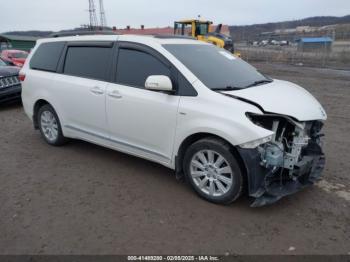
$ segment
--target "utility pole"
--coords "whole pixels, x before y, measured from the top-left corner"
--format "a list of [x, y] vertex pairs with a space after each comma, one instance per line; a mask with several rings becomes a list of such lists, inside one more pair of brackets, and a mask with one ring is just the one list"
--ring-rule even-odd
[[107, 22], [104, 8], [103, 1], [104, 0], [99, 0], [100, 16], [100, 24], [102, 28], [106, 27], [107, 26]]
[[98, 23], [97, 19], [96, 10], [94, 2], [94, 0], [89, 0], [89, 7], [90, 21], [90, 25], [89, 25], [91, 30], [93, 30], [97, 28], [98, 27]]

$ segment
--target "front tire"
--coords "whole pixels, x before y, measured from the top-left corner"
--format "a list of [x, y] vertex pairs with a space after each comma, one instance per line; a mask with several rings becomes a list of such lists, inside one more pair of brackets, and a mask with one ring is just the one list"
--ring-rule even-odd
[[242, 194], [243, 184], [243, 180], [241, 171], [236, 159], [232, 153], [231, 146], [224, 141], [216, 138], [205, 138], [194, 143], [186, 151], [183, 164], [186, 177], [189, 182], [198, 195], [211, 202], [219, 204], [228, 204], [236, 200]]
[[63, 135], [60, 122], [58, 117], [55, 111], [51, 105], [47, 104], [44, 104], [39, 110], [37, 116], [37, 121], [41, 135], [48, 144], [55, 146], [59, 146], [64, 145], [67, 141], [67, 140]]

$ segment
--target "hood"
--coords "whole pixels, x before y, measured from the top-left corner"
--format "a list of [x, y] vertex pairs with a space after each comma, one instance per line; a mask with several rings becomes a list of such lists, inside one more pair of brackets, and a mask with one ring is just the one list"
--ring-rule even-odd
[[18, 66], [22, 67], [25, 62], [26, 59], [24, 58], [12, 58], [12, 63], [13, 63]]
[[321, 105], [308, 91], [297, 85], [286, 81], [275, 80], [271, 83], [267, 84], [235, 91], [228, 91], [223, 93], [235, 96], [258, 104], [266, 112], [290, 116], [300, 121], [326, 120], [327, 116], [325, 111]]
[[24, 63], [26, 59], [24, 58], [12, 58], [12, 61], [15, 62], [22, 63], [23, 64]]
[[0, 66], [0, 77], [10, 76], [14, 75], [18, 75], [20, 70], [18, 67], [10, 66]]

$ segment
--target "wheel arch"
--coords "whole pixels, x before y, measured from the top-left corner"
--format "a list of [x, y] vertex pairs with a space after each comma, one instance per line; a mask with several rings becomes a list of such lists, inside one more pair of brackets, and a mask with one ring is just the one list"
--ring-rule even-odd
[[33, 113], [33, 120], [34, 128], [36, 129], [40, 128], [39, 127], [37, 116], [38, 113], [40, 108], [45, 105], [48, 104], [52, 106], [47, 100], [43, 99], [41, 99], [37, 100], [34, 104]]
[[246, 186], [247, 176], [247, 169], [241, 156], [239, 152], [235, 146], [226, 139], [216, 134], [204, 132], [199, 132], [190, 135], [185, 138], [180, 145], [176, 155], [175, 158], [175, 170], [177, 178], [182, 178], [184, 174], [183, 173], [183, 162], [186, 151], [189, 146], [198, 141], [205, 138], [215, 138], [223, 141], [229, 145], [230, 147], [231, 152], [237, 160], [244, 179], [244, 183]]

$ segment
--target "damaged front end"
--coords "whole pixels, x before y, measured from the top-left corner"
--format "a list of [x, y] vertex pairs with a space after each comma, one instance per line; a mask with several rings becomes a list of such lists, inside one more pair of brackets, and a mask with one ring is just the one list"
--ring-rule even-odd
[[273, 114], [268, 114], [260, 115], [247, 113], [247, 115], [251, 121], [257, 125], [270, 130], [275, 133], [270, 137], [244, 144], [239, 146], [238, 150], [245, 164], [248, 179], [249, 189], [249, 195], [255, 198], [255, 200], [251, 207], [258, 207], [271, 204], [286, 196], [296, 192], [320, 179], [323, 170], [325, 165], [325, 157], [322, 150], [321, 137], [324, 136], [320, 133], [323, 126], [322, 121], [315, 121], [299, 122], [289, 117]]

